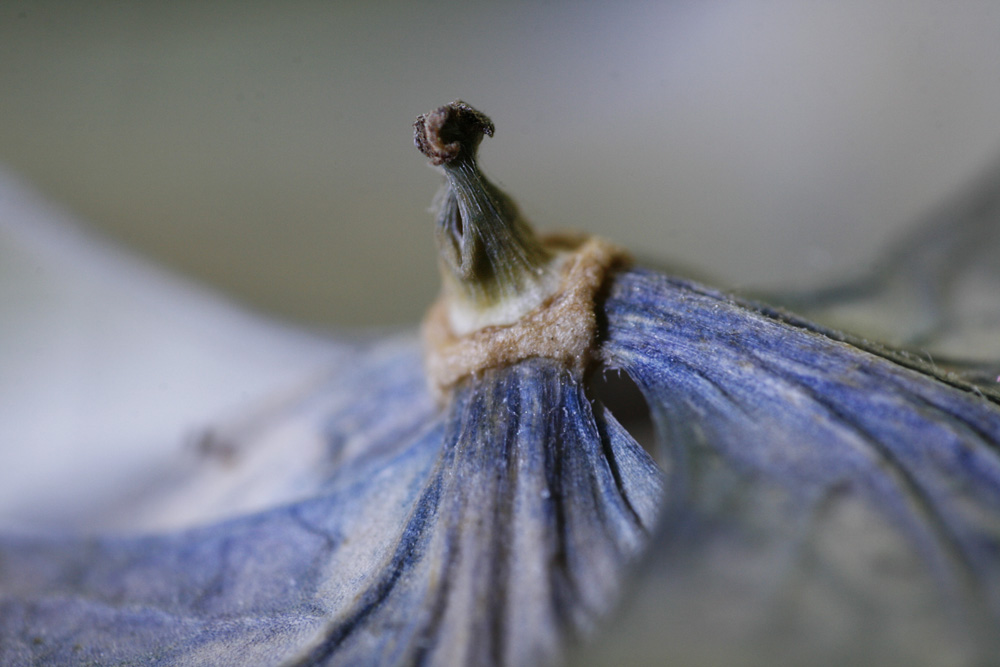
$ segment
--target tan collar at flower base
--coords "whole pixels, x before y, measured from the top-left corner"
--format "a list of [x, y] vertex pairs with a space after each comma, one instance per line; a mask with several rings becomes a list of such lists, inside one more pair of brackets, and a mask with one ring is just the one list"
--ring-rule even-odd
[[629, 263], [627, 252], [607, 242], [578, 235], [554, 235], [541, 240], [521, 215], [515, 203], [480, 173], [475, 154], [483, 136], [493, 136], [494, 126], [487, 116], [458, 100], [419, 117], [415, 123], [414, 144], [442, 171], [447, 181], [437, 198], [437, 236], [443, 285], [442, 296], [429, 313], [424, 326], [425, 354], [430, 385], [440, 400], [446, 397], [449, 389], [464, 378], [489, 368], [512, 364], [531, 357], [555, 358], [581, 374], [591, 357], [596, 335], [596, 298], [610, 269]]

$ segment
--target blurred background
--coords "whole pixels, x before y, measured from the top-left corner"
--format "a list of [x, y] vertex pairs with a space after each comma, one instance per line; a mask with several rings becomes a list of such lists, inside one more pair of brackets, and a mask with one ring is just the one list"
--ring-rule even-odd
[[498, 132], [481, 150], [484, 170], [511, 193], [539, 227], [580, 227], [612, 238], [657, 261], [687, 267], [723, 286], [764, 288], [820, 284], [866, 265], [889, 237], [985, 167], [1000, 150], [1000, 5], [989, 0], [957, 3], [903, 0], [878, 2], [432, 3], [252, 2], [9, 2], [0, 3], [0, 162], [115, 240], [258, 309], [310, 325], [396, 325], [416, 322], [438, 288], [429, 204], [440, 180], [410, 144], [414, 116], [459, 97], [492, 116]]

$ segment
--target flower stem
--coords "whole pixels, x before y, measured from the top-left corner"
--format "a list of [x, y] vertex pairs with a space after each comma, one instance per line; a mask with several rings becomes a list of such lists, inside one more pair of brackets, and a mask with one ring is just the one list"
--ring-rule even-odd
[[521, 215], [515, 203], [480, 172], [477, 162], [477, 149], [484, 136], [493, 136], [494, 127], [490, 119], [464, 102], [456, 101], [419, 117], [414, 124], [416, 147], [442, 170], [447, 182], [436, 199], [437, 237], [446, 292], [451, 302], [455, 327], [460, 330], [472, 330], [486, 325], [509, 324], [545, 300], [559, 279], [552, 252], [545, 247]]

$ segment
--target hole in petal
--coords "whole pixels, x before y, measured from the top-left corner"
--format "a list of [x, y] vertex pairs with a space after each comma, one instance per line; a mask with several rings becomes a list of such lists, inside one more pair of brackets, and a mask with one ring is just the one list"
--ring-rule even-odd
[[657, 460], [655, 430], [649, 407], [639, 388], [626, 373], [618, 370], [610, 370], [602, 368], [592, 373], [588, 385], [588, 393], [590, 397], [603, 403], [629, 433], [653, 458]]

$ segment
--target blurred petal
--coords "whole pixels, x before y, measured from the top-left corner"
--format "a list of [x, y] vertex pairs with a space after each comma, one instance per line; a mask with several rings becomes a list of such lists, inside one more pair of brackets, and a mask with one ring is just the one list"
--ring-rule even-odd
[[332, 366], [303, 390], [264, 413], [252, 412], [246, 418], [216, 425], [204, 433], [197, 446], [160, 473], [160, 479], [131, 500], [111, 506], [99, 525], [104, 528], [150, 531], [169, 530], [234, 517], [310, 498], [327, 491], [341, 480], [360, 480], [385, 466], [387, 460], [410, 447], [414, 440], [440, 420], [439, 410], [428, 391], [420, 345], [415, 336], [407, 335], [352, 346], [352, 355]]
[[994, 360], [988, 379], [995, 381], [1000, 371], [1000, 260], [1000, 160], [988, 167], [976, 181], [940, 205], [879, 256], [870, 272], [815, 291], [768, 295], [766, 301], [787, 306], [819, 322], [843, 330], [856, 332], [896, 346], [904, 346], [940, 358]]
[[[916, 360], [829, 332], [786, 315], [744, 303], [691, 283], [636, 269], [617, 276], [605, 305], [607, 335], [602, 348], [608, 365], [628, 371], [645, 394], [670, 461], [671, 481], [665, 531], [705, 516], [706, 506], [726, 488], [712, 485], [710, 471], [720, 466], [751, 486], [770, 486], [789, 498], [781, 512], [782, 522], [766, 524], [771, 533], [801, 524], [804, 532], [817, 531], [830, 515], [817, 509], [848, 497], [883, 516], [882, 530], [904, 534], [941, 587], [942, 602], [955, 604], [967, 623], [1000, 616], [1000, 399]], [[863, 592], [875, 600], [883, 593], [876, 587]]]
[[[165, 513], [151, 515], [168, 523], [202, 512], [219, 511], [201, 505], [219, 501], [223, 514], [238, 513], [245, 500], [266, 505], [255, 512], [202, 527], [148, 536], [86, 537], [4, 536], [0, 562], [0, 664], [61, 664], [135, 662], [142, 664], [277, 664], [297, 653], [391, 562], [385, 558], [395, 547], [440, 453], [443, 429], [436, 410], [414, 423], [410, 412], [403, 414], [411, 429], [387, 447], [384, 429], [367, 415], [366, 399], [355, 389], [348, 404], [343, 404], [343, 390], [333, 391], [340, 417], [352, 427], [368, 428], [357, 436], [369, 447], [346, 457], [344, 442], [330, 438], [317, 454], [307, 439], [285, 440], [288, 465], [272, 454], [263, 458], [275, 464], [269, 472], [253, 452], [238, 452], [233, 484], [217, 466], [178, 491], [187, 504], [153, 503]], [[413, 352], [413, 346], [382, 346], [356, 357], [355, 377], [385, 371], [386, 362]], [[193, 492], [212, 490], [212, 478], [235, 493], [206, 498]], [[290, 504], [279, 503], [299, 480], [306, 484], [305, 493]], [[400, 373], [385, 373], [387, 382], [400, 379]], [[307, 419], [304, 428], [324, 426]], [[295, 458], [305, 452], [305, 468]]]

